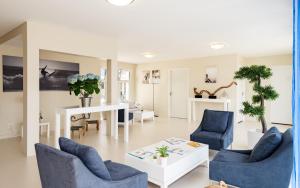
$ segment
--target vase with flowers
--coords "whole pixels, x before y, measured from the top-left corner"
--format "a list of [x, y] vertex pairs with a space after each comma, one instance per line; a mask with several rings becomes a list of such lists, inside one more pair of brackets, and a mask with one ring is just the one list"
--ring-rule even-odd
[[92, 96], [94, 93], [98, 94], [100, 93], [100, 89], [99, 85], [100, 81], [100, 77], [97, 75], [90, 73], [89, 73], [85, 75], [76, 74], [69, 77], [68, 78], [68, 85], [70, 93], [70, 96], [73, 92], [76, 96], [80, 96], [81, 102], [82, 107], [87, 107], [91, 105], [91, 102]]

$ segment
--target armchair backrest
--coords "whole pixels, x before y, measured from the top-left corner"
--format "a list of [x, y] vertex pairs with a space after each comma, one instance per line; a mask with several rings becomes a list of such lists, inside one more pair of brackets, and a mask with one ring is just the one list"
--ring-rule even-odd
[[200, 129], [203, 130], [213, 132], [217, 132], [222, 133], [226, 132], [229, 128], [233, 127], [234, 112], [223, 111], [207, 110], [207, 108], [204, 112], [202, 120], [200, 125]]
[[41, 182], [43, 188], [71, 188], [92, 187], [96, 186], [90, 186], [96, 183], [99, 187], [104, 181], [92, 174], [81, 161], [80, 159], [75, 156], [43, 144], [35, 144], [36, 155]]
[[261, 162], [262, 165], [266, 167], [268, 171], [272, 170], [272, 176], [271, 174], [269, 178], [276, 177], [276, 181], [280, 186], [278, 187], [288, 187], [290, 178], [291, 176], [293, 165], [293, 136], [292, 129], [289, 129], [282, 134], [283, 138], [282, 142], [280, 145], [272, 155], [266, 159], [262, 161]]

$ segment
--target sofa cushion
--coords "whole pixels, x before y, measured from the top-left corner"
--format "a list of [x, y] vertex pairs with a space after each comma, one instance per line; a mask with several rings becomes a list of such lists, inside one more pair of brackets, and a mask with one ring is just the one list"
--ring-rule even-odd
[[205, 110], [204, 112], [203, 119], [201, 123], [202, 127], [202, 131], [203, 130], [211, 132], [223, 133], [226, 131], [227, 127], [229, 112], [221, 111]]
[[190, 138], [191, 140], [197, 142], [207, 144], [209, 145], [209, 149], [218, 150], [223, 147], [222, 134], [220, 133], [204, 131], [200, 131], [192, 134]]
[[250, 158], [250, 162], [254, 162], [263, 160], [270, 156], [278, 147], [281, 143], [282, 139], [282, 135], [278, 130], [276, 127], [273, 127], [267, 131], [258, 142], [251, 153]]
[[218, 153], [213, 160], [213, 161], [228, 162], [233, 162], [242, 163], [249, 162], [249, 155], [235, 152], [228, 150], [222, 150], [219, 152]]
[[112, 180], [111, 176], [102, 159], [94, 148], [87, 146], [79, 144], [70, 139], [64, 138], [60, 137], [62, 138], [59, 138], [59, 144], [62, 151], [69, 153], [78, 157], [90, 171], [98, 177], [107, 180]]
[[108, 170], [113, 181], [116, 181], [128, 178], [136, 175], [141, 173], [143, 173], [133, 168], [126, 165], [125, 165], [118, 163], [113, 162], [109, 160], [104, 162]]

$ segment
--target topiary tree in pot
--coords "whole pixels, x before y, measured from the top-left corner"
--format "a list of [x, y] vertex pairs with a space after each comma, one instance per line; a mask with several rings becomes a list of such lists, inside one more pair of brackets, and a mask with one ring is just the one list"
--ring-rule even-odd
[[253, 65], [249, 66], [241, 67], [235, 74], [234, 78], [237, 79], [246, 79], [251, 83], [253, 84], [253, 90], [255, 93], [252, 97], [252, 101], [251, 103], [247, 101], [243, 103], [243, 108], [241, 111], [243, 114], [258, 118], [258, 119], [261, 123], [262, 127], [262, 133], [265, 133], [267, 130], [267, 126], [265, 118], [265, 101], [268, 100], [275, 100], [279, 95], [271, 85], [267, 85], [263, 86], [262, 84], [262, 80], [264, 80], [268, 79], [272, 76], [272, 72], [271, 69], [263, 65]]

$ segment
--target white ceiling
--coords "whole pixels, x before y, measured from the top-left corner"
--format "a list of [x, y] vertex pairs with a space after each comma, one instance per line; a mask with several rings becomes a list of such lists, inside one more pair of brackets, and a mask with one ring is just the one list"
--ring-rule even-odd
[[[116, 37], [118, 41], [118, 57], [120, 61], [138, 63], [174, 59], [190, 58], [226, 54], [240, 54], [244, 56], [255, 56], [290, 53], [292, 46], [292, 0], [138, 0], [129, 6], [125, 7], [118, 7], [110, 5], [104, 0], [0, 0], [0, 36], [26, 20], [39, 21], [62, 25], [75, 29], [95, 33], [101, 35]], [[209, 48], [209, 42], [224, 42], [228, 45], [224, 49], [216, 51]], [[152, 52], [156, 54], [155, 58], [147, 59], [140, 54], [144, 52]]]

